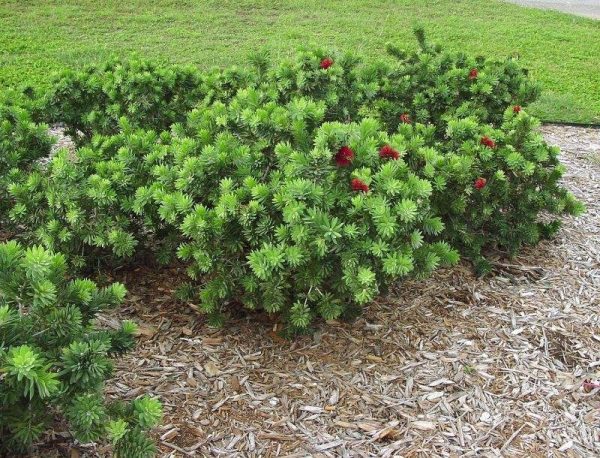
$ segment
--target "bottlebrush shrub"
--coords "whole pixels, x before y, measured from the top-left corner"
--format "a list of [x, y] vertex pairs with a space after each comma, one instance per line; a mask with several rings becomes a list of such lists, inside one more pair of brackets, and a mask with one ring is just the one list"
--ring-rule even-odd
[[58, 412], [65, 417], [75, 438], [83, 442], [103, 440], [107, 437], [115, 443], [116, 450], [127, 450], [137, 446], [138, 454], [118, 454], [124, 457], [141, 457], [152, 456], [155, 447], [144, 432], [155, 425], [161, 417], [160, 402], [145, 396], [128, 404], [105, 402], [103, 392], [104, 381], [110, 377], [112, 369], [111, 358], [122, 354], [134, 345], [135, 323], [124, 321], [118, 330], [98, 329], [93, 321], [98, 313], [121, 303], [126, 293], [124, 286], [117, 283], [99, 289], [92, 281], [83, 279], [66, 280], [67, 265], [64, 257], [35, 246], [26, 249], [13, 241], [0, 244], [0, 451], [23, 452], [34, 442], [39, 440]]
[[436, 213], [442, 217], [446, 227], [442, 238], [459, 249], [475, 263], [476, 270], [483, 274], [491, 269], [483, 255], [488, 248], [499, 248], [513, 255], [525, 244], [533, 244], [555, 233], [560, 225], [558, 214], [580, 214], [585, 207], [558, 183], [565, 171], [558, 159], [559, 149], [546, 144], [537, 129], [539, 122], [522, 111], [509, 107], [504, 114], [504, 121], [498, 130], [481, 124], [474, 118], [450, 119], [445, 134], [447, 141], [435, 143], [433, 127], [403, 125], [398, 132], [416, 139], [407, 149], [407, 160], [420, 176], [434, 180], [440, 186], [434, 186], [432, 205]]
[[76, 138], [81, 134], [86, 142], [94, 134], [114, 134], [119, 132], [119, 118], [126, 117], [132, 126], [159, 131], [168, 130], [171, 124], [184, 120], [188, 111], [203, 98], [202, 77], [195, 68], [172, 65], [160, 65], [134, 58], [127, 60], [111, 60], [104, 64], [96, 66], [90, 66], [81, 71], [65, 71], [56, 78], [51, 89], [43, 98], [42, 113], [47, 121], [64, 123], [68, 129], [68, 133]]
[[382, 70], [383, 74], [379, 81], [380, 89], [374, 100], [363, 107], [363, 113], [376, 117], [381, 120], [390, 132], [394, 132], [399, 124], [410, 122], [432, 123], [440, 128], [440, 134], [445, 130], [444, 119], [449, 116], [467, 117], [474, 116], [484, 123], [491, 123], [497, 127], [502, 123], [504, 112], [507, 106], [518, 105], [522, 106], [532, 102], [539, 96], [540, 91], [539, 86], [530, 80], [525, 71], [514, 57], [501, 61], [492, 60], [481, 57], [474, 58], [461, 53], [444, 52], [441, 47], [429, 44], [426, 40], [422, 28], [415, 31], [420, 46], [418, 50], [412, 53], [407, 53], [392, 45], [388, 45], [387, 51], [397, 59], [396, 64]]
[[158, 215], [149, 208], [143, 215], [136, 215], [132, 207], [136, 190], [150, 181], [150, 170], [145, 161], [146, 154], [163, 147], [161, 137], [152, 131], [135, 130], [123, 118], [120, 124], [123, 132], [112, 136], [95, 136], [88, 146], [79, 148], [74, 152], [63, 150], [55, 156], [44, 171], [35, 171], [21, 182], [12, 184], [10, 190], [15, 202], [10, 214], [12, 220], [20, 224], [26, 236], [47, 248], [65, 254], [73, 266], [81, 267], [92, 262], [109, 262], [130, 257], [139, 249], [151, 244], [154, 250], [159, 250], [162, 242], [156, 237], [167, 236], [161, 232], [164, 228]]
[[53, 140], [47, 133], [47, 126], [33, 122], [27, 109], [20, 106], [18, 94], [11, 91], [5, 91], [0, 96], [0, 223], [5, 224], [9, 223], [5, 220], [5, 214], [12, 204], [8, 191], [9, 183], [20, 179], [23, 171], [31, 169], [39, 159], [49, 155]]
[[[432, 190], [431, 182], [416, 176], [402, 159], [381, 153], [382, 148], [394, 149], [404, 141], [400, 134], [390, 138], [380, 132], [377, 122], [367, 119], [358, 124], [325, 123], [315, 133], [314, 145], [295, 148], [287, 142], [280, 143], [270, 152], [238, 147], [225, 148], [200, 160], [198, 165], [213, 164], [216, 158], [227, 166], [216, 188], [202, 204], [197, 204], [182, 216], [181, 231], [188, 240], [179, 247], [179, 257], [191, 263], [189, 271], [194, 278], [205, 274], [200, 293], [201, 307], [216, 324], [221, 320], [224, 304], [235, 301], [250, 309], [263, 309], [270, 313], [280, 313], [287, 321], [290, 333], [305, 330], [316, 315], [328, 319], [352, 315], [383, 291], [395, 280], [410, 274], [425, 275], [441, 264], [451, 264], [457, 261], [458, 254], [444, 242], [429, 242], [430, 238], [443, 231], [443, 222], [429, 211], [429, 200]], [[342, 164], [339, 155], [344, 147], [351, 151], [343, 156], [349, 161]], [[263, 161], [253, 161], [262, 154]]]
[[371, 97], [375, 95], [379, 85], [375, 74], [364, 70], [360, 65], [360, 59], [351, 53], [341, 54], [327, 52], [321, 49], [310, 50], [305, 49], [298, 52], [293, 60], [285, 60], [275, 65], [267, 72], [262, 80], [263, 86], [270, 89], [274, 87], [278, 95], [278, 102], [284, 104], [297, 97], [306, 97], [316, 101], [324, 101], [326, 108], [325, 121], [353, 121], [357, 119], [358, 112], [363, 104]]

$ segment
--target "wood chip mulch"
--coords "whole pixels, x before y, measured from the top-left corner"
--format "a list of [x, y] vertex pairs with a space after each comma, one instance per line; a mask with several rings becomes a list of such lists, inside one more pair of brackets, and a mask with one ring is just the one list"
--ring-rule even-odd
[[[184, 275], [175, 269], [158, 271], [146, 267], [120, 275], [130, 290], [127, 306], [104, 320], [110, 322], [129, 317], [141, 324], [141, 337], [137, 349], [119, 362], [108, 395], [130, 399], [148, 392], [159, 397], [165, 406], [164, 424], [154, 433], [163, 457], [203, 456], [296, 457], [350, 457], [557, 456], [587, 457], [600, 455], [600, 388], [583, 389], [584, 380], [600, 380], [600, 130], [547, 126], [542, 129], [550, 142], [561, 146], [568, 171], [564, 182], [588, 207], [587, 213], [576, 219], [567, 219], [557, 238], [525, 251], [516, 259], [497, 259], [493, 275], [483, 279], [475, 277], [467, 264], [438, 272], [428, 280], [400, 282], [388, 296], [369, 306], [361, 318], [352, 323], [334, 322], [320, 325], [312, 335], [286, 342], [273, 331], [275, 324], [263, 315], [232, 317], [220, 331], [207, 327], [204, 318], [189, 307], [172, 301], [172, 289]], [[79, 445], [70, 452], [87, 456], [110, 456], [109, 448]]]

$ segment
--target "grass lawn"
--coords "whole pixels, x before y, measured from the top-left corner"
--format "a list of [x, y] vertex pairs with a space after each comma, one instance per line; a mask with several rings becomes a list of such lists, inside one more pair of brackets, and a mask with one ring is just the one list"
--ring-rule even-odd
[[355, 50], [370, 59], [380, 55], [385, 42], [392, 41], [411, 48], [416, 46], [411, 30], [415, 23], [425, 25], [429, 38], [451, 49], [496, 56], [518, 54], [535, 78], [544, 84], [544, 96], [532, 109], [544, 120], [580, 122], [600, 122], [600, 22], [559, 13], [525, 8], [493, 0], [222, 0], [215, 1], [199, 0], [100, 0], [60, 1], [44, 0], [12, 1], [0, 0], [0, 84], [47, 84], [53, 71], [101, 60], [112, 54], [125, 55], [135, 52], [149, 58], [180, 63], [193, 63], [202, 67], [223, 66], [241, 62], [250, 51], [264, 47], [272, 48], [274, 58], [290, 53], [302, 44], [316, 44], [326, 47]]

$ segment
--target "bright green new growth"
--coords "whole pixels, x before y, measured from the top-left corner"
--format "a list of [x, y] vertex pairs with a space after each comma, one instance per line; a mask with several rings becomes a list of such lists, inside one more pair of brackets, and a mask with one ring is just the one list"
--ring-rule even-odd
[[[102, 394], [104, 382], [112, 373], [112, 359], [133, 347], [136, 327], [132, 322], [124, 322], [119, 330], [98, 329], [92, 321], [99, 312], [115, 307], [123, 301], [126, 291], [123, 285], [116, 283], [101, 289], [89, 280], [66, 280], [67, 265], [64, 256], [56, 255], [36, 245], [26, 249], [15, 242], [0, 243], [0, 436], [1, 450], [23, 451], [42, 436], [52, 417], [51, 412], [60, 412], [67, 418], [74, 437], [83, 442], [99, 441], [109, 434], [120, 448], [143, 442], [139, 434], [155, 425], [160, 417], [160, 404], [149, 398], [136, 399], [130, 406], [107, 403]], [[113, 435], [109, 422], [120, 421], [121, 429], [118, 438]], [[138, 455], [120, 455], [130, 457], [152, 456], [147, 453]], [[149, 453], [151, 443], [145, 439]]]

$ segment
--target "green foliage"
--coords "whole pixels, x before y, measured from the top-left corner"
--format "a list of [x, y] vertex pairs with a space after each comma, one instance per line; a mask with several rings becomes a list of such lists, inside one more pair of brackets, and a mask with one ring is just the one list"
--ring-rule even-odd
[[57, 77], [42, 103], [42, 113], [49, 121], [64, 123], [72, 136], [88, 139], [94, 134], [110, 134], [118, 131], [120, 117], [127, 117], [132, 126], [158, 130], [168, 129], [172, 123], [183, 120], [186, 113], [202, 98], [201, 78], [197, 70], [192, 67], [170, 66], [157, 65], [138, 59], [124, 60], [113, 59], [100, 66], [90, 66], [80, 71], [65, 71]]
[[[559, 214], [579, 215], [584, 209], [583, 204], [559, 184], [565, 168], [558, 160], [558, 148], [548, 146], [537, 129], [539, 122], [523, 111], [516, 113], [512, 106], [504, 112], [504, 121], [497, 129], [481, 124], [474, 118], [450, 119], [445, 133], [446, 141], [437, 143], [424, 126], [402, 126], [400, 132], [414, 131], [422, 140], [422, 144], [414, 146], [407, 151], [408, 160], [422, 174], [443, 183], [432, 196], [432, 205], [445, 223], [444, 239], [462, 251], [473, 262], [480, 273], [488, 272], [490, 267], [484, 256], [486, 248], [499, 248], [514, 256], [524, 244], [534, 244], [553, 235], [560, 226]], [[494, 142], [489, 147], [481, 142], [485, 136]], [[437, 151], [428, 145], [436, 145]]]
[[[420, 49], [410, 53], [388, 45], [391, 58], [364, 66], [355, 55], [303, 49], [294, 59], [275, 60], [266, 53], [253, 54], [248, 68], [233, 67], [204, 74], [141, 62], [114, 62], [60, 79], [44, 100], [47, 115], [62, 117], [72, 130], [84, 130], [84, 138], [76, 152], [60, 152], [44, 170], [36, 170], [10, 184], [12, 222], [22, 225], [25, 236], [49, 249], [63, 252], [76, 267], [104, 261], [120, 262], [146, 249], [165, 262], [176, 256], [186, 264], [191, 281], [179, 290], [181, 299], [197, 299], [213, 324], [221, 324], [231, 303], [282, 315], [290, 332], [304, 331], [314, 318], [350, 317], [401, 277], [425, 275], [441, 265], [457, 262], [457, 249], [474, 262], [481, 273], [489, 269], [483, 256], [489, 248], [499, 248], [513, 255], [520, 247], [552, 234], [560, 225], [556, 215], [581, 212], [583, 206], [557, 184], [562, 174], [556, 149], [547, 146], [536, 132], [537, 123], [520, 108], [537, 97], [538, 89], [515, 59], [499, 61], [447, 52], [427, 41], [422, 30], [415, 30]], [[102, 377], [106, 370], [101, 364], [86, 378]], [[53, 294], [40, 284], [40, 296]]]
[[306, 49], [298, 52], [294, 59], [279, 62], [275, 65], [260, 78], [261, 89], [275, 92], [279, 103], [286, 104], [298, 96], [324, 102], [325, 110], [325, 121], [349, 121], [356, 120], [358, 112], [363, 103], [375, 94], [378, 86], [372, 75], [367, 72], [362, 72], [361, 62], [359, 58], [351, 53], [342, 54], [334, 53], [329, 53], [321, 49], [311, 50]]
[[152, 131], [135, 130], [123, 119], [120, 124], [123, 132], [113, 136], [95, 136], [88, 145], [73, 152], [65, 150], [59, 151], [44, 170], [31, 173], [26, 179], [12, 184], [9, 189], [15, 204], [9, 213], [12, 221], [31, 229], [26, 236], [49, 249], [68, 254], [73, 265], [81, 267], [87, 263], [132, 257], [135, 251], [149, 242], [149, 237], [160, 232], [162, 227], [158, 217], [135, 215], [133, 211], [133, 197], [137, 189], [149, 181], [149, 168], [143, 160], [150, 149], [160, 151], [160, 137]]
[[401, 122], [401, 114], [407, 114], [412, 121], [427, 124], [432, 124], [439, 128], [439, 134], [443, 136], [445, 123], [448, 117], [456, 116], [461, 117], [470, 116], [477, 117], [480, 122], [497, 126], [501, 124], [506, 107], [514, 105], [527, 105], [539, 97], [540, 87], [527, 78], [527, 71], [521, 67], [515, 57], [500, 61], [480, 57], [474, 58], [461, 53], [453, 53], [444, 50], [439, 46], [428, 43], [422, 29], [415, 29], [420, 46], [416, 52], [408, 53], [392, 45], [388, 45], [387, 52], [395, 58], [395, 63], [388, 68], [379, 81], [380, 89], [373, 101], [366, 108], [366, 112], [382, 121], [389, 131], [395, 131]]
[[[270, 313], [279, 313], [286, 319], [290, 333], [305, 330], [315, 316], [329, 319], [352, 316], [396, 279], [412, 274], [424, 275], [442, 264], [454, 264], [459, 257], [445, 242], [430, 240], [442, 231], [443, 223], [428, 209], [432, 183], [416, 176], [402, 159], [389, 160], [380, 156], [381, 146], [403, 144], [406, 140], [399, 135], [391, 137], [380, 131], [376, 121], [365, 119], [359, 124], [325, 123], [315, 127], [323, 116], [322, 105], [295, 98], [285, 108], [271, 103], [241, 110], [246, 116], [238, 117], [239, 105], [249, 95], [243, 90], [227, 108], [218, 103], [190, 115], [188, 130], [198, 132], [197, 138], [178, 140], [196, 143], [197, 148], [176, 148], [178, 158], [164, 175], [172, 177], [171, 184], [159, 178], [154, 192], [146, 191], [168, 207], [161, 215], [178, 226], [185, 239], [178, 251], [180, 258], [189, 263], [189, 274], [202, 282], [199, 295], [201, 308], [218, 324], [228, 302], [239, 302], [249, 309], [263, 309]], [[355, 151], [350, 167], [340, 167], [335, 160], [338, 152], [344, 146]], [[368, 184], [370, 190], [365, 193], [351, 189], [355, 178]], [[202, 148], [200, 141], [215, 140]], [[252, 130], [265, 133], [258, 137]], [[209, 122], [217, 118], [221, 123]]]
[[122, 302], [126, 292], [123, 285], [116, 283], [101, 289], [89, 280], [66, 280], [67, 265], [65, 258], [35, 246], [26, 249], [15, 242], [0, 243], [0, 451], [22, 452], [41, 437], [53, 418], [50, 412], [60, 412], [67, 418], [74, 437], [83, 442], [98, 441], [108, 434], [119, 448], [136, 447], [138, 443], [146, 443], [145, 452], [132, 456], [150, 456], [151, 444], [141, 433], [158, 423], [161, 414], [159, 402], [149, 398], [136, 399], [130, 406], [116, 408], [104, 400], [102, 392], [105, 380], [112, 375], [112, 359], [133, 347], [136, 328], [131, 322], [126, 322], [117, 330], [98, 329], [92, 321], [99, 312], [116, 306]]
[[9, 209], [12, 204], [8, 191], [9, 182], [21, 180], [26, 171], [36, 167], [36, 161], [49, 155], [51, 146], [53, 142], [47, 131], [47, 126], [34, 123], [27, 108], [28, 102], [23, 95], [11, 90], [0, 91], [0, 224], [7, 224], [5, 212]]

